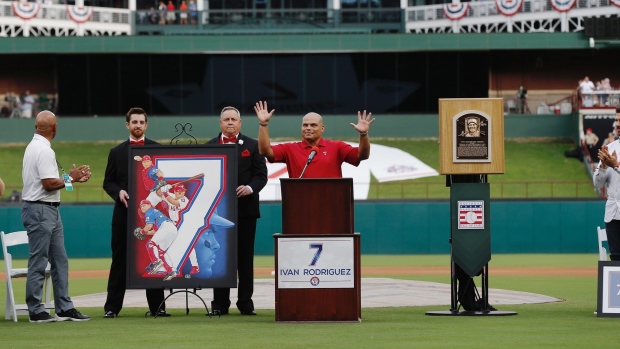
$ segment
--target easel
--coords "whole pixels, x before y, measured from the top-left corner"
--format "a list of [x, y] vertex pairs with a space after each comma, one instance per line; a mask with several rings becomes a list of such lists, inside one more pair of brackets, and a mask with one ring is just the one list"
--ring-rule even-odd
[[[204, 306], [206, 311], [205, 315], [211, 317], [211, 313], [210, 313], [207, 305], [200, 295], [197, 294], [197, 291], [202, 289], [200, 288], [194, 288], [192, 292], [189, 289], [174, 291], [170, 288], [170, 294], [164, 298], [164, 299], [160, 304], [157, 309], [157, 311], [153, 317], [157, 318], [159, 313], [165, 303], [165, 301], [173, 295], [179, 293], [185, 293], [186, 311], [186, 315], [190, 314], [189, 313], [189, 294], [192, 294], [198, 298], [202, 302]], [[148, 317], [149, 311], [145, 312], [145, 317]]]

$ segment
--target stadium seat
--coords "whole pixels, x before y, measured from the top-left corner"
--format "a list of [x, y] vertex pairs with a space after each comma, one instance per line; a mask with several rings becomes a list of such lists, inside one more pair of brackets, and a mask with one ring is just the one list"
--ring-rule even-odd
[[[28, 309], [26, 304], [15, 304], [15, 299], [12, 280], [16, 278], [25, 278], [27, 275], [27, 268], [12, 268], [12, 256], [8, 251], [8, 247], [28, 244], [27, 231], [21, 231], [5, 234], [4, 231], [0, 231], [0, 235], [5, 265], [6, 275], [6, 293], [5, 316], [5, 320], [10, 320], [12, 316], [14, 322], [17, 322], [17, 315], [28, 315]], [[54, 303], [51, 297], [52, 291], [52, 284], [51, 279], [50, 264], [48, 263], [45, 274], [44, 290], [45, 309], [54, 309]]]
[[607, 261], [608, 259], [608, 253], [607, 249], [603, 246], [603, 242], [606, 242], [607, 240], [606, 230], [599, 227], [597, 227], [598, 235], [599, 258], [599, 261]]

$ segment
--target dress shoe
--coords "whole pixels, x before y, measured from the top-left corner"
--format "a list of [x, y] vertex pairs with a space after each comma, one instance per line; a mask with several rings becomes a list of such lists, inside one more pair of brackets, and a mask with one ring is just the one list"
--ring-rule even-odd
[[228, 315], [229, 313], [228, 309], [224, 310], [214, 309], [208, 314], [211, 316], [215, 316]]
[[104, 317], [105, 318], [116, 318], [118, 316], [117, 313], [116, 313], [112, 311], [109, 310], [105, 312]]
[[253, 316], [257, 315], [255, 311], [253, 310], [240, 310], [241, 315], [248, 315]]
[[150, 315], [154, 317], [169, 317], [172, 315], [168, 313], [163, 309], [159, 309], [156, 314], [156, 315], [152, 311]]

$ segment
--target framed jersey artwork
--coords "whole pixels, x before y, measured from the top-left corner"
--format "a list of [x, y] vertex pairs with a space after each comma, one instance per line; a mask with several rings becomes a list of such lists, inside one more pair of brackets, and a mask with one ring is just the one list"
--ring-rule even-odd
[[129, 161], [129, 197], [127, 236], [127, 289], [154, 288], [177, 289], [190, 288], [236, 287], [237, 205], [236, 187], [237, 179], [237, 159], [236, 146], [226, 145], [171, 146], [159, 145], [148, 145], [141, 147], [131, 147]]

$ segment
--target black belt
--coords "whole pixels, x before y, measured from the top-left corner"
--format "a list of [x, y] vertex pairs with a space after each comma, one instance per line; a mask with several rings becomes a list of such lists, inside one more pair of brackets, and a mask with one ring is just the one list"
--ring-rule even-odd
[[37, 201], [24, 201], [26, 202], [34, 204], [41, 204], [53, 207], [57, 207], [60, 206], [60, 202], [55, 202]]

